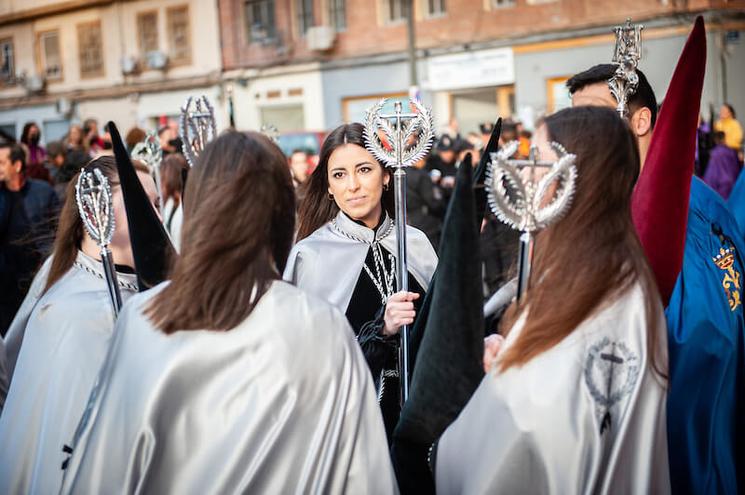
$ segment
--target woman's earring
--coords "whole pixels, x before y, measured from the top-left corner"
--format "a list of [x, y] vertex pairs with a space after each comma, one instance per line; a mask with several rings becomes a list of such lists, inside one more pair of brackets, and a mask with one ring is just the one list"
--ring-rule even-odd
[[389, 188], [389, 184], [387, 183], [385, 184], [384, 185], [384, 189], [386, 192]]
[[328, 193], [328, 199], [329, 201], [333, 201], [334, 200], [334, 196], [330, 193]]

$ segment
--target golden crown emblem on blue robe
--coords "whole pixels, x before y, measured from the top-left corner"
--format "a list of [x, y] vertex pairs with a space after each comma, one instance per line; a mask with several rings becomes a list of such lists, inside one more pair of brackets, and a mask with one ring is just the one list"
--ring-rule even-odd
[[735, 311], [741, 304], [740, 273], [734, 269], [735, 255], [735, 248], [731, 246], [726, 248], [720, 248], [719, 254], [712, 259], [716, 266], [725, 272], [722, 282], [722, 286], [725, 290], [731, 311]]

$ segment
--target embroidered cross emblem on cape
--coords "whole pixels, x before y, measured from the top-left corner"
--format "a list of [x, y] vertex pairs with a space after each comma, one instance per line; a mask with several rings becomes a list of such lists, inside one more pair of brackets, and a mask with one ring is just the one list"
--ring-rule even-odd
[[585, 383], [595, 403], [597, 417], [600, 424], [600, 433], [603, 433], [612, 426], [613, 420], [611, 413], [614, 409], [617, 414], [622, 408], [617, 406], [630, 394], [634, 387], [638, 378], [640, 368], [639, 357], [630, 350], [626, 344], [620, 341], [611, 341], [607, 336], [591, 346], [586, 360], [584, 372]]

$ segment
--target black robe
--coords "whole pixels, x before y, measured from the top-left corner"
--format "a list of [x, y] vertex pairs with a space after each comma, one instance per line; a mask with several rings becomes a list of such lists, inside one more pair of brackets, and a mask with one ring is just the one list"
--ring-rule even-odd
[[[346, 312], [346, 316], [357, 337], [372, 374], [376, 389], [380, 390], [380, 381], [381, 370], [398, 370], [398, 351], [400, 336], [384, 337], [382, 333], [385, 307], [381, 302], [381, 295], [365, 269], [360, 266], [360, 273]], [[400, 413], [400, 387], [398, 378], [389, 377], [384, 379], [384, 389], [379, 401], [389, 443]], [[425, 293], [424, 289], [409, 272], [408, 281], [409, 292], [419, 293], [420, 297], [413, 303], [418, 316]], [[392, 267], [389, 252], [381, 246], [386, 271], [390, 274]], [[373, 248], [369, 247], [365, 262], [375, 274]]]

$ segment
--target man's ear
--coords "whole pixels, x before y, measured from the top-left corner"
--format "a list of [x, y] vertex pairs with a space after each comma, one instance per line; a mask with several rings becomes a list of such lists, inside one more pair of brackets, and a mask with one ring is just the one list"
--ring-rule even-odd
[[652, 132], [652, 114], [649, 108], [645, 107], [642, 107], [633, 114], [630, 122], [632, 130], [637, 137], [642, 137]]

